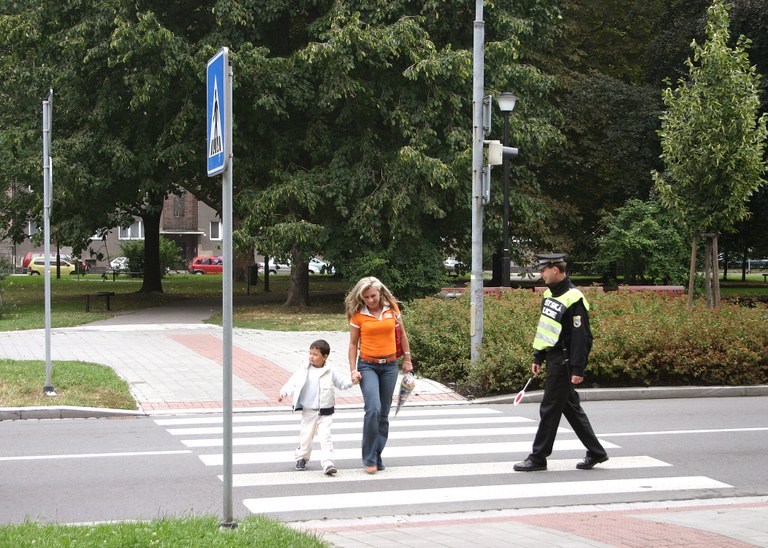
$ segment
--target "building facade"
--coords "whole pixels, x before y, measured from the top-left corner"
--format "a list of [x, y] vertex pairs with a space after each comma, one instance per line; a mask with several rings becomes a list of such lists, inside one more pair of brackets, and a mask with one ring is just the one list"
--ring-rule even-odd
[[[183, 261], [183, 265], [188, 265], [196, 255], [222, 255], [222, 225], [218, 213], [214, 209], [200, 201], [192, 194], [184, 190], [180, 194], [168, 196], [165, 201], [161, 217], [160, 235], [176, 243]], [[82, 258], [90, 268], [95, 270], [108, 268], [110, 260], [122, 255], [122, 244], [128, 241], [144, 239], [144, 228], [142, 218], [135, 218], [133, 223], [127, 227], [118, 227], [109, 231], [104, 239], [94, 238], [88, 248], [82, 254]], [[34, 243], [33, 239], [39, 228], [32, 223], [25, 232], [28, 236], [24, 242], [17, 244], [7, 241], [0, 242], [0, 255], [13, 264], [20, 273], [24, 256], [29, 252], [43, 253], [43, 245]], [[58, 252], [64, 254], [73, 254], [70, 247], [60, 247]], [[57, 252], [56, 246], [52, 242], [51, 249], [52, 255]]]

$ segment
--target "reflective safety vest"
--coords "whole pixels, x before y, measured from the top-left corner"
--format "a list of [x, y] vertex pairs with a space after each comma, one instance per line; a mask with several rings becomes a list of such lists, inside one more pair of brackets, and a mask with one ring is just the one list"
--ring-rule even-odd
[[533, 344], [533, 348], [537, 350], [545, 350], [554, 347], [558, 340], [562, 331], [562, 319], [565, 313], [570, 306], [582, 299], [586, 310], [589, 311], [589, 305], [582, 292], [575, 288], [571, 288], [563, 294], [557, 297], [553, 297], [549, 288], [543, 293], [543, 300], [541, 313], [535, 337]]

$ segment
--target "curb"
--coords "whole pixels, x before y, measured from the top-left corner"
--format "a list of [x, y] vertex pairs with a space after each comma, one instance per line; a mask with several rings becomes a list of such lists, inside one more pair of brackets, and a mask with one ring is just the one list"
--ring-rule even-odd
[[[751, 386], [699, 386], [665, 387], [619, 388], [603, 388], [581, 389], [577, 390], [581, 401], [643, 400], [649, 399], [701, 398], [718, 397], [745, 397], [768, 396], [768, 385], [753, 385]], [[473, 399], [471, 403], [482, 404], [498, 404], [513, 403], [517, 394], [512, 394]], [[541, 402], [543, 394], [543, 389], [532, 393], [526, 392], [524, 402], [533, 403]]]
[[[734, 397], [768, 397], [768, 385], [755, 385], [753, 386], [674, 387], [614, 388], [599, 388], [578, 390], [581, 401], [607, 401], [689, 398]], [[140, 410], [128, 410], [104, 408], [63, 406], [40, 406], [30, 407], [0, 408], [0, 421], [11, 420], [36, 419], [87, 418], [120, 418], [146, 416], [159, 413], [150, 413]], [[479, 398], [465, 402], [458, 401], [449, 403], [492, 404], [513, 404], [516, 394], [503, 395]], [[526, 393], [523, 403], [540, 403], [544, 392], [539, 390], [532, 393]], [[187, 413], [190, 410], [164, 410], [162, 414]], [[206, 409], [199, 412], [221, 412], [221, 409]], [[435, 402], [423, 402], [424, 405], [431, 405]], [[247, 409], [252, 412], [256, 409]]]
[[118, 409], [68, 406], [38, 406], [31, 407], [0, 408], [0, 421], [11, 420], [36, 419], [90, 418], [106, 418], [146, 416], [146, 412]]

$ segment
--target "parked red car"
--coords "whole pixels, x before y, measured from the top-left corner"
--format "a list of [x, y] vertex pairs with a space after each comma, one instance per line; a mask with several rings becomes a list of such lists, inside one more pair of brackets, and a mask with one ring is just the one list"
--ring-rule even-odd
[[195, 256], [189, 266], [189, 272], [193, 274], [197, 274], [201, 275], [206, 274], [221, 274], [223, 271], [223, 261], [221, 256]]

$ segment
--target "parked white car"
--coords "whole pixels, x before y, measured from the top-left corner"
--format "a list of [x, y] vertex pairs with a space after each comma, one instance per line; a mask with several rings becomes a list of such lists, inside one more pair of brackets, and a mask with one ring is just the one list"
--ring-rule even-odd
[[291, 270], [290, 262], [286, 263], [275, 263], [274, 259], [270, 259], [268, 263], [269, 274], [290, 274]]
[[320, 259], [315, 257], [315, 258], [310, 259], [308, 266], [309, 274], [335, 274], [335, 268], [331, 266], [326, 262]]
[[[311, 274], [335, 274], [335, 269], [326, 262], [316, 257], [311, 259], [308, 264], [308, 272]], [[268, 264], [270, 274], [290, 274], [292, 266], [290, 262], [282, 263], [277, 263], [271, 258]]]
[[127, 257], [122, 256], [114, 258], [110, 262], [110, 268], [113, 270], [127, 270], [128, 266], [128, 261]]
[[453, 275], [458, 276], [466, 273], [468, 269], [462, 262], [452, 257], [450, 257], [444, 260], [444, 264], [445, 270], [448, 275]]

